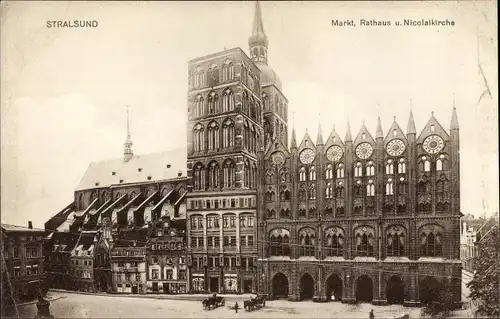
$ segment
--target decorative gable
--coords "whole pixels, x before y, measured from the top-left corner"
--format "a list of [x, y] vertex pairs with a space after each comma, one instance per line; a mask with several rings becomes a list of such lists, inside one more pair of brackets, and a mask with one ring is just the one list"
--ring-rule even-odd
[[371, 144], [374, 145], [375, 143], [375, 141], [372, 136], [366, 128], [366, 127], [367, 126], [363, 125], [355, 139], [353, 145], [355, 146], [362, 143], [366, 142]]
[[447, 142], [450, 138], [448, 134], [443, 128], [433, 115], [431, 115], [431, 117], [422, 131], [417, 139], [417, 144], [423, 142], [425, 138], [431, 135], [437, 135], [444, 139]]
[[299, 146], [299, 150], [300, 149], [310, 148], [315, 149], [315, 145], [310, 137], [306, 130], [306, 132]]
[[328, 138], [325, 145], [327, 149], [329, 146], [336, 145], [341, 146], [342, 148], [344, 147], [344, 143], [336, 131], [334, 127]]
[[404, 141], [406, 144], [407, 140], [406, 137], [404, 133], [400, 127], [395, 120], [394, 121], [389, 130], [384, 140], [384, 145], [386, 146], [391, 140], [396, 139], [400, 139]]

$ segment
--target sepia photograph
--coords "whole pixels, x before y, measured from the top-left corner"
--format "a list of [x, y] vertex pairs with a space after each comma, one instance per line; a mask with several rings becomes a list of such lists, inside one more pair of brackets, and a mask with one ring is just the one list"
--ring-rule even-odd
[[498, 128], [498, 20], [495, 1], [25, 1], [1, 0], [1, 176], [2, 318], [500, 318], [500, 246]]

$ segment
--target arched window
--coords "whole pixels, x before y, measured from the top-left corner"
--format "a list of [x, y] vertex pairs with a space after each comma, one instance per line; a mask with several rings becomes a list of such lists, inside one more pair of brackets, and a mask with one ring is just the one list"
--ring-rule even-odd
[[441, 257], [443, 254], [443, 249], [442, 245], [443, 241], [443, 230], [440, 226], [434, 225], [428, 225], [422, 227], [419, 232], [420, 234], [420, 256], [431, 257]]
[[213, 114], [217, 112], [218, 106], [218, 96], [215, 92], [211, 92], [208, 97], [207, 99], [208, 105], [208, 114]]
[[401, 158], [399, 161], [398, 166], [398, 173], [401, 174], [405, 174], [406, 172], [406, 165], [405, 160]]
[[368, 163], [366, 169], [366, 176], [374, 176], [375, 174], [375, 169], [374, 165], [372, 161], [371, 161], [369, 162]]
[[423, 156], [422, 159], [423, 170], [426, 172], [430, 172], [430, 162], [427, 157]]
[[245, 90], [243, 93], [243, 99], [242, 103], [243, 108], [242, 109], [243, 113], [247, 114], [248, 116], [249, 110], [249, 97], [247, 92]]
[[374, 253], [374, 243], [375, 239], [374, 232], [373, 228], [365, 226], [356, 229], [355, 234], [355, 244], [356, 250], [355, 252], [356, 256], [373, 257]]
[[262, 99], [264, 112], [268, 112], [270, 111], [269, 106], [269, 99], [267, 94], [265, 93], [262, 94]]
[[299, 255], [302, 256], [314, 256], [315, 254], [315, 233], [313, 229], [307, 228], [299, 231]]
[[194, 115], [195, 117], [199, 117], [204, 115], [204, 100], [202, 96], [200, 95], [199, 95], [195, 98], [194, 107]]
[[357, 177], [361, 177], [363, 175], [362, 170], [362, 164], [360, 162], [356, 162], [358, 163], [355, 163], [354, 172], [354, 176]]
[[209, 124], [208, 129], [208, 149], [211, 150], [215, 150], [219, 148], [219, 128], [216, 122], [214, 121]]
[[390, 178], [389, 178], [386, 184], [386, 195], [391, 195], [395, 194], [393, 192], [393, 180]]
[[300, 167], [299, 172], [299, 180], [302, 181], [306, 181], [306, 171], [305, 167]]
[[273, 202], [275, 199], [275, 193], [272, 191], [267, 191], [266, 194], [266, 201], [269, 202]]
[[271, 256], [290, 256], [290, 252], [291, 252], [289, 244], [290, 240], [290, 234], [288, 230], [284, 229], [274, 229], [269, 232], [270, 245], [269, 250]]
[[332, 198], [333, 196], [333, 190], [332, 183], [327, 183], [326, 186], [325, 193], [325, 197], [328, 198]]
[[373, 183], [374, 182], [370, 180], [368, 185], [366, 187], [366, 192], [367, 196], [375, 196], [375, 187]]
[[316, 199], [316, 189], [314, 184], [313, 184], [310, 186], [309, 199]]
[[290, 217], [290, 210], [288, 209], [281, 209], [280, 212], [280, 217], [282, 218], [286, 218]]
[[193, 184], [195, 190], [200, 190], [204, 189], [204, 185], [205, 175], [204, 176], [205, 171], [203, 165], [200, 163], [198, 163], [194, 166], [193, 181], [194, 186]]
[[344, 197], [344, 187], [342, 186], [337, 186], [336, 189], [336, 197]]
[[256, 133], [255, 128], [252, 124], [251, 126], [250, 131], [251, 132], [250, 139], [250, 150], [251, 152], [256, 153]]
[[226, 112], [234, 110], [234, 97], [233, 93], [231, 89], [227, 89], [223, 92], [222, 103], [222, 112]]
[[358, 182], [354, 187], [354, 195], [357, 196], [362, 196], [363, 194], [363, 187], [360, 182], [359, 180]]
[[442, 171], [443, 169], [443, 161], [441, 159], [437, 159], [436, 164], [436, 171]]
[[386, 250], [387, 256], [405, 256], [405, 232], [403, 228], [399, 226], [393, 226], [388, 229], [386, 235]]
[[257, 181], [256, 183], [257, 175], [257, 167], [255, 163], [253, 163], [251, 167], [251, 182], [250, 187], [253, 188], [257, 187]]
[[339, 163], [337, 167], [337, 178], [344, 178], [344, 167], [342, 163]]
[[309, 180], [311, 181], [315, 181], [316, 179], [316, 173], [315, 166], [311, 166], [309, 169]]
[[194, 152], [199, 152], [204, 151], [204, 140], [205, 142], [204, 134], [204, 130], [203, 126], [199, 123], [194, 127], [193, 134], [193, 146]]
[[223, 124], [223, 148], [227, 148], [235, 146], [234, 145], [234, 123], [231, 119], [227, 119]]
[[245, 187], [249, 187], [250, 183], [250, 166], [248, 160], [246, 160], [244, 164], [244, 185]]
[[394, 166], [393, 161], [394, 160], [390, 159], [388, 161], [387, 159], [386, 168], [386, 174], [390, 175], [394, 174]]
[[212, 161], [209, 165], [209, 188], [214, 189], [219, 187], [219, 166], [217, 162], [216, 161]]
[[332, 179], [333, 177], [333, 168], [332, 164], [327, 164], [326, 167], [325, 171], [325, 175], [326, 179]]
[[233, 161], [228, 159], [224, 163], [224, 175], [223, 173], [224, 181], [224, 187], [226, 188], [235, 187], [235, 166]]
[[80, 210], [83, 210], [85, 207], [84, 198], [83, 194], [80, 194], [78, 198], [78, 206]]
[[233, 63], [229, 60], [226, 60], [223, 66], [222, 65], [223, 75], [223, 80], [224, 82], [233, 80], [234, 76], [234, 67]]
[[214, 86], [218, 84], [219, 84], [219, 70], [217, 66], [215, 65], [211, 65], [207, 73], [208, 77], [209, 85], [213, 87]]
[[266, 184], [275, 184], [274, 172], [270, 170], [269, 169], [266, 173]]
[[307, 212], [305, 208], [300, 208], [299, 211], [299, 217], [306, 217], [306, 214]]
[[328, 256], [343, 256], [344, 233], [344, 231], [337, 227], [332, 227], [325, 230], [326, 254]]
[[401, 195], [405, 195], [407, 192], [407, 186], [404, 178], [401, 178], [398, 184], [398, 194]]

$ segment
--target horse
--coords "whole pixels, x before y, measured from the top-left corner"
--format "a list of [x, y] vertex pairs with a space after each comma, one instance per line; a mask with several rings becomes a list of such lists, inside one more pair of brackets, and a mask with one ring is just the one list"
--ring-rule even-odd
[[256, 300], [255, 299], [251, 299], [249, 300], [245, 300], [244, 303], [244, 309], [250, 311], [252, 311], [254, 308], [256, 304]]

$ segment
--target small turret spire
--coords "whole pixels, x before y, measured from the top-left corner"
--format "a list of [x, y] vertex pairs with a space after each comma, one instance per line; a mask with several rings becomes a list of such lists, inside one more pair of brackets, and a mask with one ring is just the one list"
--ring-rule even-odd
[[250, 49], [250, 55], [251, 59], [255, 62], [260, 62], [267, 63], [267, 55], [268, 39], [264, 31], [263, 23], [262, 19], [262, 15], [259, 1], [256, 1], [255, 5], [255, 9], [252, 34], [249, 39], [248, 42]]
[[133, 144], [131, 138], [130, 127], [129, 110], [129, 106], [127, 106], [127, 133], [126, 140], [124, 144], [124, 161], [127, 162], [131, 159], [133, 155], [132, 146]]
[[411, 105], [412, 100], [410, 98], [410, 111], [409, 118], [407, 126], [407, 134], [416, 134], [416, 129], [413, 115], [412, 108], [412, 103]]
[[296, 135], [294, 126], [293, 128], [292, 126], [291, 142], [291, 146], [289, 147], [293, 148], [297, 148]]
[[379, 115], [377, 121], [376, 138], [383, 138], [383, 134], [381, 122], [380, 116]]
[[453, 95], [453, 104], [452, 115], [450, 129], [452, 130], [457, 129], [458, 131], [459, 127], [458, 118], [456, 110], [455, 101], [455, 95]]
[[[324, 144], [323, 140], [322, 133], [321, 121], [319, 121], [318, 126], [318, 131], [316, 145], [322, 145]], [[321, 119], [321, 116], [320, 117]]]
[[348, 119], [347, 122], [346, 132], [345, 141], [348, 142], [352, 142], [352, 136], [351, 132], [350, 123]]

